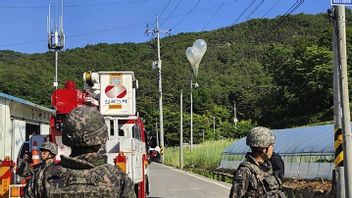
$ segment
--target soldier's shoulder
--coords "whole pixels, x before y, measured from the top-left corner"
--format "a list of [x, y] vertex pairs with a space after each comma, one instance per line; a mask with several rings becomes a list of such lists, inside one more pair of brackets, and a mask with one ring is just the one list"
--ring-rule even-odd
[[95, 172], [101, 172], [102, 174], [109, 175], [113, 177], [124, 177], [125, 175], [125, 173], [119, 168], [115, 166], [108, 164], [105, 164], [101, 165], [95, 168]]
[[253, 166], [257, 166], [256, 165], [249, 161], [244, 161], [240, 163], [238, 167], [239, 170], [245, 171], [249, 171], [255, 167]]
[[242, 174], [250, 174], [251, 173], [251, 169], [247, 166], [241, 165], [237, 168], [236, 172], [237, 174], [241, 173]]
[[250, 162], [246, 163], [248, 162], [242, 162], [238, 167], [235, 172], [235, 174], [234, 174], [236, 178], [245, 178], [252, 174], [252, 171], [250, 166], [251, 166]]
[[46, 167], [44, 171], [44, 174], [47, 179], [49, 178], [56, 177], [54, 178], [59, 178], [61, 177], [68, 172], [69, 169], [64, 167], [60, 164], [53, 164], [51, 165]]

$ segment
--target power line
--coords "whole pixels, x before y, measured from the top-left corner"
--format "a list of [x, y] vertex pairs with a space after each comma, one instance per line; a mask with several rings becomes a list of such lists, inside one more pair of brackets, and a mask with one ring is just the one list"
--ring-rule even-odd
[[[130, 25], [120, 26], [112, 28], [94, 31], [80, 34], [71, 35], [66, 35], [66, 38], [74, 38], [92, 35], [102, 33], [120, 30], [128, 28], [135, 27], [133, 26], [145, 25], [145, 22], [138, 22], [140, 23], [135, 23]], [[45, 42], [48, 40], [36, 40], [32, 41], [28, 41], [20, 42], [5, 44], [0, 44], [0, 47], [5, 47], [23, 45], [37, 43], [41, 42]], [[191, 13], [189, 13], [189, 15], [196, 14], [202, 12], [203, 12], [219, 7], [219, 5], [214, 5], [216, 6], [211, 6], [206, 8], [195, 10]], [[178, 18], [176, 17], [181, 17], [185, 15], [187, 15], [187, 13], [182, 13], [184, 14], [180, 14], [172, 16], [173, 17]], [[235, 3], [236, 2], [233, 2], [224, 4], [225, 5], [230, 5]], [[153, 23], [151, 22], [146, 22], [149, 23]]]
[[264, 3], [264, 0], [261, 0], [259, 4], [257, 4], [257, 5], [253, 11], [247, 16], [246, 20], [250, 20], [249, 19], [252, 15], [253, 14], [254, 14], [257, 9]]
[[161, 26], [166, 22], [175, 11], [177, 9], [181, 2], [181, 0], [178, 0], [177, 4], [176, 5], [170, 13], [166, 18], [167, 19], [164, 19], [162, 23], [159, 25]]
[[163, 17], [162, 16], [164, 13], [168, 8], [171, 3], [171, 0], [168, 0], [168, 2], [166, 6], [164, 8], [159, 16], [159, 17]]
[[[102, 33], [108, 32], [115, 31], [123, 29], [130, 28], [136, 26], [143, 25], [146, 23], [142, 22], [141, 23], [137, 23], [129, 25], [121, 26], [108, 29], [93, 31], [94, 32], [89, 32], [80, 34], [70, 35], [72, 36], [68, 35], [67, 34], [66, 38], [74, 38], [86, 36]], [[46, 40], [38, 40], [34, 41], [20, 42], [8, 44], [2, 45], [0, 45], [1, 47], [8, 46], [24, 45], [27, 44], [37, 43], [45, 41], [48, 41]]]
[[244, 55], [251, 55], [249, 54], [254, 48], [255, 50], [255, 45], [260, 42], [269, 34], [273, 31], [286, 20], [291, 13], [292, 13], [301, 6], [304, 2], [304, 0], [296, 0], [296, 1], [280, 18], [276, 20], [277, 22], [266, 31], [266, 32], [259, 36], [254, 39], [254, 41], [251, 46], [250, 46], [245, 50], [244, 51]]
[[42, 40], [28, 41], [24, 42], [20, 42], [8, 44], [1, 44], [0, 47], [11, 46], [23, 45], [36, 43], [43, 42], [47, 42], [47, 39], [44, 39]]
[[141, 23], [137, 23], [129, 25], [121, 26], [108, 29], [101, 30], [90, 32], [79, 34], [74, 35], [67, 37], [69, 38], [73, 38], [78, 37], [91, 35], [96, 34], [108, 32], [124, 29], [134, 27], [134, 26], [145, 25], [145, 23], [143, 22], [139, 22]]
[[[200, 9], [196, 10], [195, 10], [191, 13], [190, 14], [190, 15], [193, 14], [199, 13], [210, 10], [217, 8], [222, 4], [218, 4], [218, 5], [213, 6]], [[184, 15], [188, 13], [182, 13], [180, 14], [171, 16], [175, 18], [184, 16]], [[225, 5], [229, 5], [233, 4], [237, 2], [237, 0], [234, 0], [234, 2], [223, 4]]]
[[[64, 8], [84, 7], [92, 7], [109, 6], [117, 5], [130, 4], [136, 4], [141, 2], [135, 1], [131, 1], [127, 2], [127, 1], [125, 2], [115, 2], [109, 3], [91, 4], [78, 4], [68, 5], [64, 5]], [[0, 9], [46, 9], [49, 7], [46, 5], [44, 6], [0, 6]], [[60, 7], [61, 9], [61, 6], [57, 6], [57, 5], [51, 7]]]
[[282, 23], [288, 18], [288, 16], [301, 6], [304, 2], [304, 0], [296, 0], [296, 2], [285, 12], [283, 16], [278, 19], [278, 22], [271, 27], [265, 33], [259, 37], [260, 39], [256, 41], [258, 42], [262, 41], [265, 37], [273, 31]]
[[218, 6], [216, 10], [212, 16], [203, 28], [204, 31], [206, 28], [211, 22], [215, 17], [219, 11], [223, 6], [225, 4], [226, 0], [222, 0], [224, 1]]
[[200, 2], [200, 0], [198, 0], [194, 6], [189, 10], [189, 13], [188, 11], [186, 15], [184, 15], [173, 27], [172, 26], [170, 30], [172, 30], [184, 20], [196, 7]]
[[233, 24], [236, 24], [239, 20], [247, 11], [256, 1], [257, 0], [252, 0], [251, 2], [242, 12], [237, 18]]
[[276, 0], [270, 8], [263, 14], [261, 18], [263, 18], [275, 8], [281, 1], [280, 0]]

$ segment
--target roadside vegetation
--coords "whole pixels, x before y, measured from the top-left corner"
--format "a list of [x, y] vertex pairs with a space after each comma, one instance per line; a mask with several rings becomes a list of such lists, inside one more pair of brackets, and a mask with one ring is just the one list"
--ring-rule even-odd
[[[230, 139], [225, 139], [223, 140], [210, 140], [194, 146], [193, 151], [191, 151], [188, 145], [184, 147], [184, 169], [188, 171], [194, 172], [211, 178], [215, 178], [217, 176], [212, 172], [219, 166], [221, 159], [221, 154], [224, 150], [226, 148], [236, 140]], [[165, 151], [166, 155], [165, 156], [165, 164], [171, 166], [175, 167], [180, 168], [179, 157], [179, 147], [168, 147]]]

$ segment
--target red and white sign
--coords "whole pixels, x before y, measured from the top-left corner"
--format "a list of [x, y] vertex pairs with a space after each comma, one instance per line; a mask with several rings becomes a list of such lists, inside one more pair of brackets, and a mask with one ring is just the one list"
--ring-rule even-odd
[[135, 115], [136, 111], [136, 88], [133, 87], [134, 83], [134, 76], [133, 72], [99, 72], [100, 84], [101, 89], [100, 100], [100, 112], [104, 115], [113, 115], [126, 116]]
[[110, 98], [122, 98], [126, 96], [127, 92], [126, 88], [122, 85], [108, 85], [105, 89], [105, 94]]

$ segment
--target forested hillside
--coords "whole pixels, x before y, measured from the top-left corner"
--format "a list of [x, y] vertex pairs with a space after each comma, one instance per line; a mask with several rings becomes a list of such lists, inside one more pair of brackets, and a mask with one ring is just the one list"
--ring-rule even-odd
[[[262, 125], [274, 128], [280, 128], [304, 125], [333, 119], [332, 76], [332, 27], [326, 14], [312, 15], [299, 14], [290, 17], [272, 32], [266, 34], [278, 19], [254, 19], [244, 23], [208, 32], [186, 33], [166, 37], [161, 40], [161, 48], [163, 87], [165, 141], [169, 144], [178, 144], [179, 120], [179, 97], [181, 88], [184, 94], [184, 132], [187, 140], [190, 129], [189, 123], [190, 97], [190, 81], [193, 74], [184, 52], [196, 39], [201, 38], [207, 41], [208, 49], [200, 65], [198, 79], [193, 79], [201, 86], [193, 90], [195, 143], [201, 141], [201, 130], [205, 130], [206, 138], [235, 137], [243, 136], [246, 131], [254, 125]], [[138, 110], [145, 120], [147, 129], [151, 134], [155, 133], [155, 123], [159, 120], [157, 72], [151, 68], [152, 61], [156, 59], [156, 45], [154, 41], [145, 43], [134, 43], [89, 45], [83, 48], [68, 49], [60, 53], [59, 64], [59, 82], [61, 87], [66, 79], [74, 79], [80, 88], [82, 87], [82, 75], [84, 71], [123, 70], [134, 70], [140, 86], [138, 93]], [[0, 51], [0, 91], [12, 95], [49, 107], [54, 75], [54, 53], [50, 52], [42, 54], [23, 54], [11, 51]], [[349, 66], [352, 60], [352, 23], [347, 23]], [[237, 105], [238, 121], [236, 128], [233, 123], [233, 104], [235, 100]], [[213, 133], [213, 115], [216, 121], [216, 134]], [[347, 20], [352, 19], [351, 11], [347, 10]]]

